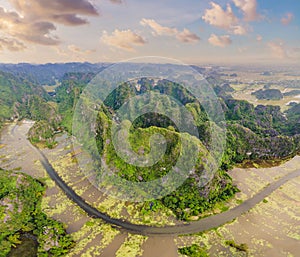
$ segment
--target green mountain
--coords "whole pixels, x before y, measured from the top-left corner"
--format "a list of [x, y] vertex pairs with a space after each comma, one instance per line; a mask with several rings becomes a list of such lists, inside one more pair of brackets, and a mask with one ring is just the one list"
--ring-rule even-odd
[[6, 120], [10, 120], [16, 118], [28, 118], [31, 114], [28, 108], [24, 109], [24, 106], [28, 105], [28, 101], [30, 101], [32, 97], [39, 97], [46, 100], [48, 96], [45, 91], [41, 88], [34, 85], [28, 81], [20, 77], [16, 77], [9, 73], [0, 72], [0, 122], [2, 123]]
[[[236, 163], [239, 163], [245, 160], [284, 158], [292, 156], [299, 152], [299, 122], [300, 118], [299, 111], [299, 104], [294, 106], [286, 113], [282, 113], [279, 106], [266, 106], [260, 105], [256, 106], [244, 100], [235, 100], [227, 94], [219, 94], [219, 99], [222, 105], [226, 120], [227, 126], [227, 145], [223, 161], [223, 168], [227, 169]], [[187, 109], [191, 112], [196, 123], [202, 143], [207, 146], [210, 140], [208, 118], [200, 103], [194, 101], [193, 97], [186, 89], [182, 88], [178, 85], [163, 80], [157, 83], [153, 90], [162, 94], [166, 94], [173, 97], [185, 105]], [[62, 86], [57, 89], [57, 97], [59, 108], [61, 113], [65, 113], [65, 122], [69, 131], [71, 131], [71, 125], [74, 107], [79, 95], [93, 76], [93, 73], [88, 76], [77, 72], [77, 76], [73, 75], [66, 76]], [[146, 79], [139, 80], [140, 87], [139, 92], [135, 87], [129, 86], [122, 86], [107, 98], [105, 104], [110, 111], [119, 108], [130, 97], [147, 92], [147, 90], [151, 90], [153, 81]], [[134, 125], [143, 128], [151, 125], [147, 120], [155, 121], [155, 125], [166, 128], [175, 125], [169, 120], [156, 114], [150, 113], [135, 120]], [[226, 91], [231, 92], [220, 80], [215, 79], [213, 84], [217, 93]]]
[[6, 120], [22, 119], [27, 118], [36, 121], [36, 123], [29, 133], [29, 137], [32, 142], [46, 141], [50, 145], [54, 144], [52, 139], [55, 132], [59, 127], [59, 124], [61, 120], [56, 110], [55, 104], [51, 103], [49, 95], [44, 90], [41, 86], [35, 85], [26, 79], [21, 77], [17, 77], [9, 73], [0, 72], [0, 127]]
[[[180, 155], [180, 150], [179, 138], [184, 137], [190, 145], [198, 147], [197, 165], [183, 185], [174, 192], [163, 198], [157, 205], [162, 204], [172, 209], [178, 218], [185, 220], [206, 210], [213, 207], [215, 203], [230, 198], [236, 191], [226, 171], [234, 165], [247, 160], [270, 160], [288, 158], [300, 152], [299, 122], [300, 120], [299, 103], [283, 114], [277, 106], [254, 106], [246, 101], [235, 100], [229, 95], [233, 90], [217, 78], [210, 77], [220, 101], [226, 118], [226, 124], [217, 124], [227, 129], [226, 147], [222, 157], [220, 168], [208, 184], [200, 184], [207, 161], [211, 158], [207, 150], [212, 142], [211, 129], [218, 126], [210, 122], [203, 106], [186, 89], [175, 83], [165, 80], [156, 81], [149, 79], [143, 78], [135, 83], [124, 83], [109, 95], [99, 110], [97, 123], [95, 124], [95, 134], [88, 136], [96, 137], [98, 150], [104, 157], [103, 161], [110, 167], [114, 168], [119, 176], [130, 181], [151, 181], [166, 175]], [[0, 76], [1, 89], [0, 99], [1, 111], [0, 116], [2, 122], [12, 118], [29, 118], [37, 121], [29, 133], [29, 137], [34, 144], [43, 140], [50, 148], [55, 144], [53, 135], [62, 129], [72, 132], [72, 124], [75, 107], [82, 92], [95, 75], [94, 73], [66, 73], [61, 80], [61, 85], [57, 88], [55, 97], [49, 97], [41, 87], [34, 85], [26, 80], [1, 71]], [[166, 152], [163, 159], [150, 168], [146, 167], [139, 168], [126, 162], [116, 154], [110, 138], [109, 129], [118, 110], [130, 97], [141, 96], [149, 91], [160, 95], [165, 94], [172, 97], [185, 106], [192, 116], [200, 137], [196, 139], [193, 133], [182, 131], [166, 116], [151, 112], [141, 116], [132, 122], [124, 121], [130, 132], [129, 140], [133, 151], [137, 154], [147, 154], [151, 151], [150, 138], [154, 133], [162, 134], [166, 139]], [[165, 101], [162, 107], [169, 113], [178, 114], [177, 110], [173, 106], [171, 102]], [[149, 106], [155, 107], [155, 98], [149, 102]], [[136, 106], [130, 106], [128, 115], [133, 112]], [[190, 124], [192, 120], [181, 120], [186, 124]], [[81, 115], [85, 115], [84, 109]]]
[[269, 89], [263, 90], [261, 89], [257, 91], [252, 93], [252, 95], [255, 95], [257, 99], [262, 100], [279, 100], [283, 99], [283, 95], [280, 90], [276, 89]]

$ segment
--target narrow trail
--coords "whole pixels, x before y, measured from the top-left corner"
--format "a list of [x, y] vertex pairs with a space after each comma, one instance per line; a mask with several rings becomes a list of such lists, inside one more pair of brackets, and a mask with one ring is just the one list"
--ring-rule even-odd
[[17, 137], [25, 139], [32, 150], [36, 152], [38, 157], [51, 179], [63, 190], [66, 195], [89, 215], [94, 218], [100, 218], [118, 228], [122, 230], [122, 229], [132, 233], [150, 236], [164, 236], [188, 234], [202, 232], [222, 225], [233, 220], [248, 211], [281, 186], [287, 182], [299, 176], [300, 176], [300, 169], [289, 173], [266, 187], [251, 198], [246, 200], [238, 206], [225, 212], [204, 218], [198, 221], [195, 221], [191, 223], [180, 225], [158, 227], [134, 224], [120, 219], [115, 219], [100, 211], [90, 205], [78, 195], [62, 180], [45, 155], [41, 150], [33, 146], [26, 138], [26, 136], [18, 131], [18, 127], [17, 125], [11, 128], [11, 134]]

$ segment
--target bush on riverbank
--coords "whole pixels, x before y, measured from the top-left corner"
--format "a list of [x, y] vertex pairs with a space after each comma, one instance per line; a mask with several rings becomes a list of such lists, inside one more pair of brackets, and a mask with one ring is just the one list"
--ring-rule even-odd
[[0, 169], [0, 252], [0, 256], [6, 256], [10, 252], [11, 248], [16, 247], [21, 243], [20, 236], [25, 233], [32, 234], [37, 238], [38, 244], [38, 252], [39, 256], [50, 256], [48, 255], [60, 256], [65, 255], [73, 245], [73, 242], [70, 236], [66, 234], [65, 229], [63, 224], [47, 217], [41, 210], [41, 199], [45, 189], [44, 185], [40, 182], [27, 175], [20, 173], [5, 171]]
[[178, 248], [178, 252], [181, 254], [191, 257], [209, 257], [209, 256], [206, 250], [195, 244], [192, 245], [187, 247]]

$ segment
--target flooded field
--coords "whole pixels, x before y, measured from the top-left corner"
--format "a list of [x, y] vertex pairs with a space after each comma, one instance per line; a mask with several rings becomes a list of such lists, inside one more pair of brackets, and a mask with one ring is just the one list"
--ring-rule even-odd
[[[42, 166], [34, 148], [29, 143], [26, 138], [26, 133], [33, 124], [29, 122], [15, 128], [15, 124], [8, 125], [1, 133], [0, 148], [0, 167], [7, 169], [13, 169], [18, 170], [45, 181], [48, 187], [43, 202], [43, 209], [50, 216], [65, 223], [68, 231], [77, 243], [74, 249], [70, 252], [69, 256], [109, 256], [125, 257], [144, 256], [149, 257], [156, 256], [169, 257], [178, 256], [177, 247], [195, 243], [206, 247], [212, 256], [297, 256], [300, 250], [300, 177], [291, 180], [272, 193], [252, 209], [231, 222], [213, 230], [192, 236], [147, 237], [138, 235], [134, 235], [116, 229], [100, 220], [91, 219], [75, 204], [67, 198], [62, 190], [50, 179]], [[81, 196], [101, 210], [105, 211], [111, 215], [118, 217], [126, 217], [130, 216], [135, 223], [143, 222], [147, 219], [161, 225], [176, 223], [174, 218], [169, 219], [167, 211], [164, 216], [154, 214], [150, 217], [144, 217], [135, 210], [127, 207], [122, 203], [109, 199], [102, 195], [80, 175], [69, 141], [62, 136], [58, 147], [52, 150], [43, 150], [52, 165], [63, 179]], [[300, 157], [298, 156], [278, 167], [259, 169], [243, 169], [237, 168], [229, 172], [241, 191], [230, 204], [234, 206], [240, 204], [253, 196], [267, 186], [281, 177], [300, 168]], [[226, 240], [233, 240], [238, 244], [244, 243], [249, 247], [247, 252], [240, 251], [226, 244]]]

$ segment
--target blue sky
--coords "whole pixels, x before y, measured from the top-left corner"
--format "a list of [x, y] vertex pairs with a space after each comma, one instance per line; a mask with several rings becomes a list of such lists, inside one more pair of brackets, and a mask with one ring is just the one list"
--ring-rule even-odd
[[177, 0], [152, 1], [140, 0], [92, 0], [0, 0], [0, 62], [16, 63], [21, 62], [41, 63], [52, 62], [86, 61], [95, 62], [114, 62], [142, 56], [161, 56], [176, 59], [188, 63], [220, 63], [224, 64], [249, 63], [300, 63], [300, 2], [296, 0], [279, 1], [261, 0], [217, 0], [213, 1]]

